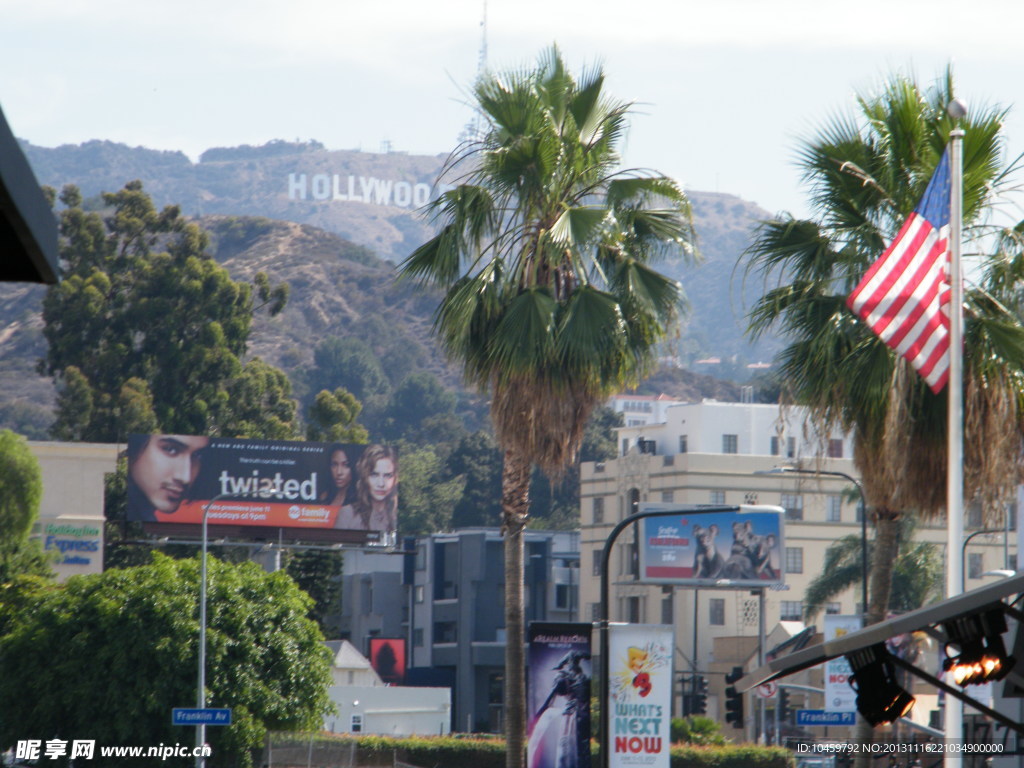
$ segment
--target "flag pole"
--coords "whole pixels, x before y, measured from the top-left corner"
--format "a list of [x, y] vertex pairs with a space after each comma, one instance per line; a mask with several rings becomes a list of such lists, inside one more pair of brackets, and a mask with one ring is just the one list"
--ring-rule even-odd
[[[963, 287], [961, 272], [962, 208], [963, 193], [962, 142], [965, 131], [957, 129], [950, 133], [951, 192], [950, 197], [949, 267], [950, 289], [949, 322], [948, 435], [947, 467], [947, 543], [946, 595], [951, 598], [961, 593], [963, 562], [962, 546], [964, 530], [963, 504]], [[951, 696], [945, 696], [944, 728], [946, 744], [961, 744], [963, 732], [963, 706], [960, 700]], [[960, 754], [947, 750], [944, 754], [944, 768], [960, 768], [962, 761]]]

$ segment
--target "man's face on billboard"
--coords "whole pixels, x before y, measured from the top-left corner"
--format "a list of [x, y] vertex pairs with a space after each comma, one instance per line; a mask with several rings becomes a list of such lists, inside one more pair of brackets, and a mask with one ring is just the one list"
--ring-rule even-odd
[[202, 449], [207, 446], [209, 438], [202, 436], [164, 435], [153, 435], [130, 468], [131, 478], [139, 489], [147, 498], [155, 510], [165, 513], [172, 513], [176, 511], [199, 470]]

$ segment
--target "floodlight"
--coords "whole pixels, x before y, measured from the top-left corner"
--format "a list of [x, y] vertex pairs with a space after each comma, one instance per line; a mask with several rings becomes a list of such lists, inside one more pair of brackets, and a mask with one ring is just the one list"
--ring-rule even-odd
[[854, 672], [849, 681], [850, 685], [857, 694], [856, 706], [861, 715], [874, 727], [881, 724], [892, 722], [907, 714], [915, 702], [915, 698], [897, 683], [894, 675], [895, 669], [888, 651], [883, 643], [880, 643], [852, 652], [846, 656]]
[[[1007, 654], [1002, 638], [1007, 629], [1004, 612], [999, 606], [967, 615], [953, 618], [941, 624], [947, 635], [946, 656], [943, 667], [958, 685], [964, 686], [1002, 680], [1015, 665], [1015, 659]], [[959, 653], [955, 655], [950, 653], [950, 646], [957, 646]]]

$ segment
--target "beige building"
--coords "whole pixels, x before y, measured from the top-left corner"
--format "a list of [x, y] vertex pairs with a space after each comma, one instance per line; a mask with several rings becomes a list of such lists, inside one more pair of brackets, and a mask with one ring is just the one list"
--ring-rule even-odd
[[[801, 408], [745, 403], [699, 402], [668, 405], [657, 399], [651, 410], [664, 409], [664, 421], [619, 429], [619, 456], [610, 462], [585, 462], [581, 469], [581, 603], [584, 620], [599, 618], [599, 582], [601, 551], [613, 527], [629, 513], [632, 501], [683, 504], [756, 504], [781, 506], [785, 511], [785, 541], [779, 552], [785, 583], [780, 589], [766, 589], [765, 630], [773, 637], [791, 636], [803, 617], [803, 599], [809, 583], [821, 573], [825, 552], [843, 536], [860, 536], [862, 531], [854, 486], [844, 478], [819, 474], [757, 474], [787, 465], [820, 472], [840, 472], [855, 476], [850, 438], [842, 434], [817, 434]], [[693, 669], [709, 675], [709, 714], [722, 719], [722, 675], [735, 665], [752, 665], [759, 625], [759, 596], [748, 589], [662, 587], [637, 583], [633, 575], [634, 539], [628, 531], [620, 534], [610, 557], [610, 620], [676, 625], [676, 669], [685, 672]], [[983, 574], [1015, 561], [1016, 543], [1002, 533], [973, 537], [964, 558], [968, 590], [994, 577]], [[827, 613], [860, 614], [861, 588], [858, 583], [826, 606]], [[946, 547], [945, 524], [918, 527], [916, 538]], [[791, 699], [797, 708], [823, 708], [821, 695], [804, 700], [801, 693]], [[980, 527], [981, 521], [969, 515], [967, 534]], [[804, 682], [819, 687], [821, 677], [812, 673]], [[785, 631], [779, 634], [779, 622], [786, 622]]]
[[39, 462], [42, 475], [43, 489], [37, 533], [45, 551], [55, 553], [57, 560], [53, 567], [61, 582], [73, 575], [102, 572], [104, 548], [104, 483], [106, 475], [115, 471], [118, 452], [124, 447], [114, 444], [30, 441], [28, 446]]

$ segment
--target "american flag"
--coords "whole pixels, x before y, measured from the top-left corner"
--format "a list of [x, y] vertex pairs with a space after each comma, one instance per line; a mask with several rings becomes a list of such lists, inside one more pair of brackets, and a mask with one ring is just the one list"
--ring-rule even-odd
[[949, 315], [950, 287], [948, 274], [951, 182], [949, 152], [947, 148], [921, 200], [888, 248], [872, 266], [848, 298], [847, 304], [884, 343], [906, 358], [936, 394], [946, 385], [949, 372]]

